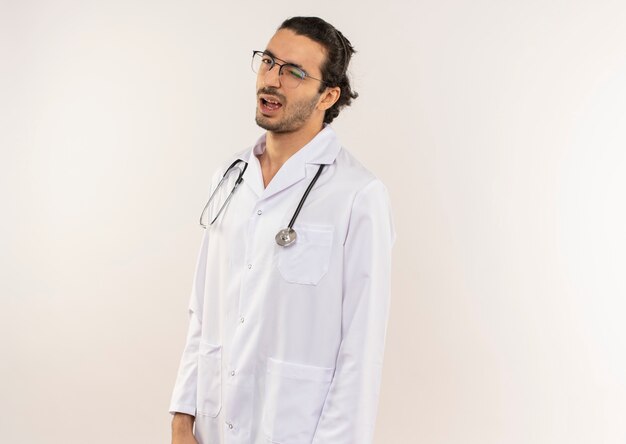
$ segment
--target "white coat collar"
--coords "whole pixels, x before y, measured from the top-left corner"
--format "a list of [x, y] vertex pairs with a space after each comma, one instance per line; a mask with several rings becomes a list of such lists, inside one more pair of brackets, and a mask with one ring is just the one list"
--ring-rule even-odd
[[289, 187], [310, 175], [315, 173], [317, 169], [307, 171], [306, 164], [313, 164], [318, 165], [323, 164], [328, 165], [334, 162], [341, 148], [339, 141], [334, 131], [329, 125], [325, 124], [323, 129], [308, 143], [290, 157], [280, 169], [265, 189], [264, 189], [261, 168], [257, 155], [265, 151], [266, 134], [260, 137], [254, 146], [248, 150], [243, 152], [239, 159], [248, 162], [248, 167], [244, 175], [244, 181], [260, 198], [265, 199]]

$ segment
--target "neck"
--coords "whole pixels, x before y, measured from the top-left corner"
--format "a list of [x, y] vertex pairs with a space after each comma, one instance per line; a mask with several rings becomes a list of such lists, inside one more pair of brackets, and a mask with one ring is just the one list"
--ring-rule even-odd
[[279, 133], [268, 131], [266, 137], [266, 145], [264, 153], [259, 158], [263, 174], [265, 188], [274, 176], [286, 161], [315, 137], [323, 128], [323, 126], [316, 127], [304, 128], [298, 131], [293, 132]]

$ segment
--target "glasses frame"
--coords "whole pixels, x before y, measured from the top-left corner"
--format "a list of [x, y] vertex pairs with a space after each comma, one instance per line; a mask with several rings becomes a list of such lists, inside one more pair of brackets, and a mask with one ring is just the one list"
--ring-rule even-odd
[[[308, 78], [319, 81], [327, 86], [329, 86], [328, 82], [311, 76], [303, 69], [299, 67], [292, 63], [287, 62], [263, 51], [257, 50], [253, 50], [252, 59], [252, 68], [253, 72], [257, 73], [259, 72], [254, 70], [254, 59], [257, 54], [270, 59], [272, 63], [271, 64], [265, 73], [266, 76], [274, 67], [275, 66], [279, 66], [278, 77], [281, 78], [282, 73], [285, 66], [295, 68], [303, 73], [304, 77], [298, 81], [298, 84], [291, 88], [297, 88], [302, 82]], [[275, 60], [279, 60], [284, 63], [279, 63]]]

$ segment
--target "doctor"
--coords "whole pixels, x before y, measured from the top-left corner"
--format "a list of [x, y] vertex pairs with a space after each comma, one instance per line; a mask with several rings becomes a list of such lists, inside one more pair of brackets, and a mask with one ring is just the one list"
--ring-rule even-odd
[[197, 264], [189, 307], [189, 328], [170, 406], [173, 444], [367, 444], [372, 442], [378, 401], [390, 294], [390, 262], [394, 233], [385, 186], [365, 168], [341, 145], [329, 123], [356, 97], [346, 73], [354, 48], [335, 27], [316, 17], [297, 17], [285, 20], [263, 51], [254, 51], [253, 68], [257, 73], [256, 123], [267, 131], [253, 147], [231, 158], [214, 176], [211, 191], [216, 193], [203, 214], [205, 229]]

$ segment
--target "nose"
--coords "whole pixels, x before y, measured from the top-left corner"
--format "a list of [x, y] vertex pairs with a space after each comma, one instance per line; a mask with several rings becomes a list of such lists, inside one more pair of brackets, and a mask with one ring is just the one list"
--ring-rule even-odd
[[264, 74], [263, 81], [265, 86], [269, 86], [277, 88], [280, 87], [280, 75], [279, 77], [280, 67], [276, 65]]

